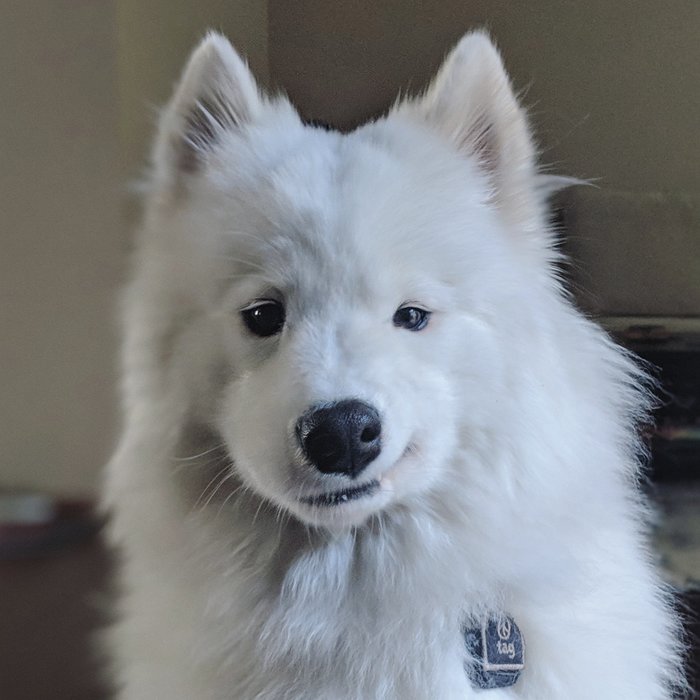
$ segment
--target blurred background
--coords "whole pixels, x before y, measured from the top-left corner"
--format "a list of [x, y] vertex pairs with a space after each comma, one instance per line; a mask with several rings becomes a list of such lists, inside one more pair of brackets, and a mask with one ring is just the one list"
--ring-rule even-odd
[[99, 490], [101, 468], [116, 440], [119, 424], [115, 386], [118, 346], [116, 302], [138, 216], [137, 182], [143, 173], [157, 110], [167, 99], [190, 50], [210, 26], [226, 32], [264, 86], [285, 90], [303, 115], [346, 129], [387, 109], [400, 89], [417, 92], [433, 74], [448, 49], [470, 28], [487, 27], [504, 53], [507, 67], [530, 113], [547, 171], [593, 180], [597, 187], [572, 189], [556, 198], [553, 217], [572, 262], [566, 272], [581, 304], [623, 342], [656, 365], [665, 390], [656, 428], [648, 433], [653, 449], [650, 490], [660, 508], [656, 537], [661, 562], [690, 612], [698, 606], [700, 573], [700, 66], [700, 3], [696, 0], [536, 0], [532, 2], [443, 0], [7, 0], [0, 3], [0, 358], [0, 698], [4, 700], [105, 698], [88, 641], [107, 595], [110, 558], [94, 536], [100, 526], [91, 509]]

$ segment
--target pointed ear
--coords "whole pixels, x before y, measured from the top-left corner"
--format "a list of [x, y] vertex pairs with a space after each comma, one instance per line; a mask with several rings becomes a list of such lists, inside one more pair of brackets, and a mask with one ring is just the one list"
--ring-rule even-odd
[[535, 154], [525, 114], [516, 99], [499, 53], [487, 35], [481, 32], [467, 34], [451, 52], [424, 95], [408, 108], [417, 109], [421, 117], [451, 141], [459, 151], [476, 160], [491, 182], [495, 203], [504, 205], [513, 197], [519, 198], [529, 193], [534, 185], [535, 175]]
[[171, 100], [161, 116], [154, 152], [154, 160], [157, 175], [172, 183], [179, 175], [195, 173], [203, 166], [208, 156], [226, 132], [240, 128], [257, 117], [262, 101], [255, 80], [244, 62], [226, 38], [211, 31], [192, 54]]

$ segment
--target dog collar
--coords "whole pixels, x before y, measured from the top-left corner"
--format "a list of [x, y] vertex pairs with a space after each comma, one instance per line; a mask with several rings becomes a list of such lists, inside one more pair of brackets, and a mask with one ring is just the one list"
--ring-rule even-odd
[[469, 658], [465, 663], [465, 670], [473, 686], [479, 689], [493, 689], [509, 687], [516, 683], [524, 667], [524, 639], [513, 618], [505, 615], [485, 619], [479, 627], [464, 628], [464, 637]]

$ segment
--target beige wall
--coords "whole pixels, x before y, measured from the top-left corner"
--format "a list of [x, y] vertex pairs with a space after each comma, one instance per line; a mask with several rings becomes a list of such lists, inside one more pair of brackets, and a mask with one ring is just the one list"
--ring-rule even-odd
[[121, 271], [123, 240], [119, 211], [119, 179], [116, 173], [117, 152], [114, 17], [110, 1], [78, 2], [71, 0], [5, 0], [0, 8], [0, 97], [0, 200], [2, 247], [0, 258], [0, 388], [0, 486], [36, 486], [61, 492], [84, 493], [95, 487], [97, 467], [105, 458], [114, 434], [114, 366], [113, 293]]
[[358, 0], [339, 2], [324, 0], [270, 1], [270, 72], [274, 81], [284, 86], [306, 114], [347, 126], [385, 109], [400, 88], [421, 89], [449, 47], [469, 28], [487, 26], [504, 52], [509, 70], [531, 111], [543, 149], [543, 160], [556, 166], [557, 171], [595, 179], [614, 189], [650, 191], [663, 190], [695, 192], [700, 191], [700, 2], [696, 0], [607, 0], [514, 2], [510, 0]]

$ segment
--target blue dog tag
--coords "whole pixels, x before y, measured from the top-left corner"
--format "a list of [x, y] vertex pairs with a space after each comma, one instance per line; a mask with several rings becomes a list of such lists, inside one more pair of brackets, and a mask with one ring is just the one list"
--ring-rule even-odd
[[465, 669], [473, 685], [481, 689], [491, 689], [509, 687], [516, 683], [524, 667], [524, 641], [521, 633], [514, 620], [507, 616], [489, 618], [482, 623], [481, 627], [467, 628], [464, 631], [466, 646], [470, 654], [470, 659], [465, 665]]

